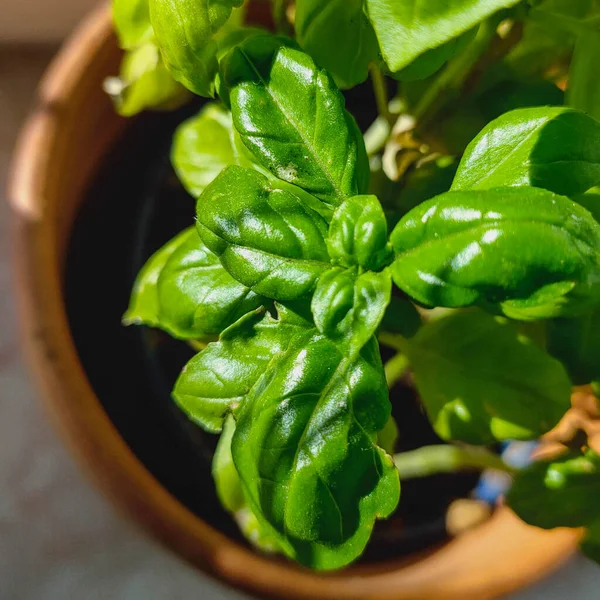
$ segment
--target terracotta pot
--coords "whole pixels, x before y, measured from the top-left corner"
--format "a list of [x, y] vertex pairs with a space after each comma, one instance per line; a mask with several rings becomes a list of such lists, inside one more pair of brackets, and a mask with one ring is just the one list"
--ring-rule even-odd
[[116, 504], [171, 549], [207, 573], [234, 586], [267, 598], [353, 600], [485, 600], [497, 597], [535, 581], [567, 558], [575, 548], [578, 532], [563, 530], [544, 532], [524, 525], [506, 509], [499, 510], [489, 522], [441, 547], [410, 559], [348, 569], [334, 574], [319, 575], [280, 561], [273, 561], [244, 548], [198, 518], [161, 487], [131, 451], [105, 413], [85, 375], [72, 340], [65, 310], [62, 281], [66, 247], [74, 216], [84, 196], [84, 187], [125, 126], [125, 122], [116, 116], [100, 85], [104, 77], [115, 72], [121, 56], [113, 36], [108, 8], [103, 6], [89, 17], [55, 60], [39, 89], [37, 107], [26, 126], [18, 144], [9, 194], [14, 215], [14, 243], [18, 298], [24, 342], [54, 418], [94, 479]]

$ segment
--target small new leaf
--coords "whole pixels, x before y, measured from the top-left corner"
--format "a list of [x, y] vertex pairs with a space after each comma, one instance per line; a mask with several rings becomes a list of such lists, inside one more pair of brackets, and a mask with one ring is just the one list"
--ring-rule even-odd
[[244, 0], [149, 0], [151, 23], [167, 67], [175, 79], [193, 92], [201, 96], [210, 97], [214, 96], [214, 81], [218, 71], [218, 63], [217, 59], [218, 45], [215, 35], [228, 20], [234, 7], [239, 7]]
[[439, 436], [446, 440], [458, 440], [474, 444], [485, 444], [508, 439], [535, 439], [555, 426], [570, 407], [571, 383], [562, 365], [544, 352], [527, 338], [522, 337], [510, 323], [478, 311], [456, 312], [424, 325], [408, 343], [406, 349], [419, 393], [427, 410], [430, 420]]
[[365, 192], [368, 186], [370, 171], [362, 135], [354, 120], [344, 108], [344, 98], [326, 71], [319, 69], [308, 55], [296, 49], [285, 46], [281, 40], [264, 36], [254, 36], [236, 47], [221, 63], [222, 94], [228, 95], [235, 128], [257, 161], [280, 179], [298, 186], [332, 206], [338, 206], [346, 197]]
[[211, 343], [185, 366], [173, 389], [173, 397], [182, 410], [196, 423], [209, 432], [220, 432], [225, 418], [229, 412], [239, 410], [248, 394], [273, 359], [286, 350], [294, 336], [312, 326], [279, 305], [279, 317], [274, 318], [262, 308], [246, 315], [222, 333], [218, 342]]
[[347, 200], [335, 210], [330, 226], [327, 242], [329, 254], [334, 263], [346, 267], [360, 266], [365, 269], [376, 271], [388, 265], [391, 261], [393, 255], [388, 243], [387, 221], [381, 205], [376, 196], [355, 196]]
[[116, 31], [120, 47], [125, 50], [130, 50], [152, 40], [153, 32], [149, 12], [149, 0], [113, 0], [112, 5], [112, 13]]
[[252, 160], [233, 128], [230, 112], [216, 103], [210, 103], [203, 108], [198, 115], [186, 121], [178, 127], [174, 137], [171, 157], [173, 166], [180, 180], [188, 192], [196, 199], [226, 166], [233, 165], [252, 166]]
[[306, 565], [318, 569], [332, 569], [346, 565], [361, 554], [369, 538], [376, 519], [388, 517], [397, 506], [400, 491], [398, 474], [389, 455], [376, 445], [376, 434], [386, 426], [391, 411], [385, 379], [376, 341], [372, 340], [355, 359], [347, 359], [334, 343], [317, 333], [308, 332], [299, 337], [267, 372], [248, 397], [240, 414], [232, 445], [233, 457], [252, 508], [260, 521], [268, 524], [277, 535], [278, 543], [285, 553]]
[[171, 240], [150, 258], [137, 277], [128, 311], [123, 318], [126, 324], [144, 324], [160, 328], [181, 339], [198, 339], [218, 334], [245, 314], [269, 302], [232, 278], [212, 252], [205, 246], [194, 228], [189, 228]]
[[363, 0], [331, 0], [327, 2], [320, 0], [297, 0], [296, 9], [295, 26], [298, 40], [303, 49], [321, 66], [328, 70], [341, 88], [350, 88], [366, 80], [370, 63], [378, 58], [379, 48], [376, 36], [363, 10]]
[[182, 85], [175, 81], [163, 63], [158, 49], [153, 42], [148, 42], [126, 53], [121, 64], [120, 77], [111, 77], [106, 79], [104, 85], [105, 90], [112, 98], [118, 113], [125, 117], [131, 117], [145, 110], [173, 110], [180, 107], [189, 100], [190, 94]]
[[538, 461], [517, 474], [507, 497], [507, 502], [520, 518], [532, 525], [546, 529], [561, 527], [577, 527], [589, 525], [600, 518], [600, 508], [598, 504], [598, 497], [600, 493], [600, 457], [591, 450], [583, 453], [572, 451], [550, 461]]
[[598, 299], [600, 228], [589, 212], [569, 199], [541, 189], [525, 187], [513, 187], [476, 191], [451, 191], [423, 203], [408, 213], [397, 225], [391, 237], [397, 257], [391, 268], [395, 283], [404, 291], [418, 301], [428, 306], [462, 307], [477, 305], [500, 311], [513, 318], [529, 320], [554, 316], [572, 316], [588, 310]]
[[281, 301], [293, 300], [311, 293], [319, 276], [331, 266], [325, 240], [328, 227], [324, 218], [305, 204], [302, 192], [293, 186], [274, 187], [275, 183], [256, 171], [236, 166], [229, 166], [206, 188], [197, 203], [197, 225], [200, 236], [234, 278], [259, 294]]
[[351, 355], [356, 354], [369, 340], [374, 334], [382, 321], [391, 297], [391, 277], [387, 270], [380, 273], [368, 272], [358, 274], [356, 270], [337, 267], [323, 273], [318, 282], [312, 301], [311, 307], [315, 323], [319, 331], [348, 350]]
[[482, 190], [502, 186], [533, 186], [547, 189], [560, 194], [571, 195], [580, 194], [600, 183], [600, 123], [584, 113], [564, 107], [538, 107], [513, 110], [503, 115], [486, 126], [468, 146], [461, 161], [452, 186], [454, 190], [478, 189]]

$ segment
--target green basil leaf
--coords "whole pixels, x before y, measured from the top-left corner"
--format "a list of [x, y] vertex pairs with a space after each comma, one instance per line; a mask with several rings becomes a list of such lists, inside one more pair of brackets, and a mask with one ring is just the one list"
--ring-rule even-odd
[[104, 85], [105, 89], [113, 99], [117, 112], [124, 117], [133, 116], [147, 109], [158, 110], [174, 110], [189, 100], [189, 93], [186, 89], [173, 79], [163, 63], [158, 49], [151, 41], [126, 53], [121, 64], [121, 71], [119, 77], [106, 79]]
[[243, 0], [149, 0], [151, 23], [167, 67], [175, 79], [193, 92], [201, 96], [210, 97], [214, 96], [214, 80], [218, 70], [217, 52], [218, 44], [215, 35], [230, 17], [233, 8], [241, 6]]
[[436, 48], [467, 31], [501, 9], [513, 6], [520, 0], [455, 0], [451, 2], [444, 0], [430, 0], [426, 3], [419, 0], [364, 0], [367, 14], [376, 32], [384, 59], [391, 71], [398, 71], [406, 67], [415, 59], [428, 50]]
[[593, 381], [600, 380], [600, 311], [597, 310], [576, 319], [558, 319], [550, 320], [547, 324], [547, 348], [549, 353], [560, 360], [567, 369], [575, 385], [587, 384]]
[[529, 185], [568, 195], [579, 194], [600, 183], [600, 123], [584, 113], [563, 107], [522, 108], [507, 113], [486, 126], [468, 147], [461, 161], [452, 188], [457, 189], [486, 189], [500, 186]]
[[590, 30], [578, 36], [569, 72], [567, 94], [567, 102], [569, 106], [587, 113], [596, 119], [600, 121], [600, 82], [598, 76], [598, 63], [600, 59], [600, 31]]
[[354, 361], [343, 355], [333, 342], [318, 334], [309, 332], [297, 337], [286, 353], [273, 364], [248, 397], [240, 414], [232, 446], [234, 460], [253, 510], [261, 523], [267, 523], [277, 535], [278, 543], [287, 554], [305, 565], [318, 569], [333, 569], [346, 565], [361, 554], [370, 536], [375, 519], [388, 517], [397, 506], [400, 492], [398, 474], [389, 455], [376, 445], [376, 434], [386, 426], [391, 411], [385, 379], [376, 341], [372, 340]]
[[555, 426], [570, 407], [571, 383], [562, 365], [548, 355], [530, 340], [520, 335], [510, 323], [478, 311], [457, 312], [425, 324], [409, 342], [406, 349], [419, 393], [427, 410], [430, 420], [439, 436], [446, 440], [459, 440], [475, 444], [485, 444], [508, 439], [535, 439]]
[[152, 26], [150, 22], [149, 7], [149, 0], [112, 0], [112, 13], [116, 31], [120, 47], [125, 50], [130, 50], [147, 42], [152, 40], [153, 34]]
[[556, 316], [572, 316], [590, 308], [598, 299], [600, 227], [586, 210], [569, 199], [538, 188], [515, 187], [476, 191], [450, 191], [416, 207], [399, 222], [390, 238], [398, 256], [391, 268], [395, 283], [407, 294], [427, 306], [463, 307], [477, 304], [500, 311], [508, 316], [526, 320]]
[[210, 103], [203, 108], [198, 115], [186, 121], [179, 126], [175, 134], [172, 150], [172, 164], [180, 180], [190, 194], [196, 199], [225, 167], [231, 165], [252, 166], [252, 159], [233, 127], [230, 112], [218, 104]]
[[279, 178], [302, 188], [331, 206], [338, 206], [346, 197], [365, 192], [368, 187], [369, 167], [363, 139], [356, 123], [344, 107], [344, 99], [329, 75], [324, 70], [317, 68], [312, 59], [301, 51], [286, 46], [276, 39], [256, 35], [235, 48], [221, 63], [221, 82], [229, 99], [235, 128], [257, 161]]
[[329, 71], [341, 88], [350, 88], [366, 80], [370, 63], [378, 58], [379, 48], [376, 36], [363, 10], [363, 0], [331, 0], [327, 3], [320, 0], [297, 0], [296, 9], [295, 26], [298, 40], [303, 49], [314, 58], [317, 63]]
[[206, 189], [199, 199], [197, 207], [197, 225], [200, 236], [234, 278], [258, 293], [277, 300], [293, 300], [311, 293], [318, 278], [330, 265], [326, 244], [327, 221], [303, 202], [303, 197], [290, 186], [285, 189], [275, 188], [271, 181], [256, 171], [236, 166], [229, 166]]
[[144, 324], [160, 328], [181, 339], [198, 339], [218, 334], [245, 314], [270, 302], [238, 282], [224, 269], [216, 255], [207, 249], [193, 227], [183, 231], [152, 256], [141, 271], [136, 281], [129, 309], [123, 318], [126, 324]]
[[356, 269], [346, 269], [337, 267], [325, 272], [319, 279], [311, 304], [314, 321], [319, 331], [343, 347], [348, 347], [351, 355], [358, 352], [375, 333], [383, 318], [391, 298], [391, 278], [388, 270], [379, 273], [367, 272], [358, 274]]
[[277, 552], [277, 544], [273, 537], [261, 526], [256, 517], [248, 505], [240, 479], [234, 464], [231, 452], [231, 441], [236, 428], [234, 416], [229, 415], [226, 420], [213, 459], [212, 472], [217, 494], [224, 508], [231, 513], [245, 537], [255, 546], [264, 552]]
[[580, 545], [582, 551], [585, 556], [595, 562], [600, 564], [600, 516], [590, 524], [586, 533], [586, 535]]
[[294, 336], [312, 326], [283, 307], [278, 305], [278, 318], [273, 317], [262, 308], [246, 315], [222, 333], [218, 342], [211, 343], [187, 363], [173, 389], [173, 397], [181, 409], [196, 423], [208, 432], [220, 432], [227, 413], [239, 410], [249, 392], [274, 358], [287, 349]]
[[477, 32], [477, 28], [474, 28], [461, 35], [437, 47], [428, 50], [416, 58], [408, 65], [396, 73], [392, 73], [392, 78], [402, 81], [411, 81], [424, 79], [434, 74], [451, 58], [466, 48], [466, 47], [474, 38]]
[[392, 253], [388, 243], [388, 234], [386, 218], [380, 203], [376, 196], [355, 196], [344, 201], [335, 211], [330, 225], [327, 245], [330, 257], [334, 263], [346, 267], [359, 266], [372, 271], [379, 270], [389, 264], [392, 258]]
[[507, 497], [507, 502], [520, 518], [532, 525], [546, 529], [561, 527], [576, 527], [588, 525], [600, 517], [600, 508], [598, 501], [600, 490], [600, 456], [589, 450], [584, 454], [577, 452], [569, 452], [553, 460], [536, 462], [517, 474]]

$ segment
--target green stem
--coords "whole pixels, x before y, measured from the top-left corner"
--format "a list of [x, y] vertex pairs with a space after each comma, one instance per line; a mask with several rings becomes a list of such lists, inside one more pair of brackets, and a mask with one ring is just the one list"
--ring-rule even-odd
[[389, 100], [388, 91], [385, 78], [377, 65], [371, 62], [370, 69], [371, 79], [379, 114], [387, 121], [391, 128], [392, 128], [395, 123], [395, 118], [389, 110]]
[[468, 446], [438, 445], [423, 447], [415, 450], [394, 455], [394, 462], [400, 474], [401, 479], [419, 478], [442, 473], [451, 473], [463, 470], [477, 470], [494, 469], [513, 474], [515, 470], [504, 463], [500, 456], [482, 447]]
[[407, 371], [410, 365], [409, 361], [406, 355], [400, 352], [388, 361], [387, 361], [384, 367], [387, 384], [390, 390], [404, 375]]
[[444, 96], [448, 90], [459, 90], [474, 66], [489, 47], [490, 43], [496, 34], [498, 24], [497, 19], [492, 18], [482, 23], [473, 42], [460, 54], [448, 63], [441, 73], [432, 83], [423, 95], [415, 108], [414, 113], [419, 122], [419, 126], [422, 127], [431, 121], [446, 103]]

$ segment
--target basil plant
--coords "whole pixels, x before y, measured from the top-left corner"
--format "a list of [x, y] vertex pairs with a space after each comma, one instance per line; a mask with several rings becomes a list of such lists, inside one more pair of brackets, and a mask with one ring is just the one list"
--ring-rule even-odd
[[[402, 454], [394, 456], [394, 425], [388, 389], [408, 370], [432, 425], [442, 440], [460, 443], [466, 464], [472, 452], [492, 467], [500, 462], [491, 450], [476, 448], [505, 440], [535, 440], [555, 427], [569, 408], [572, 386], [600, 381], [600, 191], [600, 78], [600, 2], [596, 0], [275, 0], [270, 30], [253, 25], [254, 3], [237, 0], [114, 0], [114, 22], [125, 55], [121, 75], [106, 82], [122, 115], [181, 106], [193, 94], [208, 98], [199, 113], [176, 129], [172, 153], [173, 168], [195, 202], [197, 219], [150, 258], [138, 277], [124, 322], [154, 326], [201, 349], [183, 369], [173, 391], [174, 402], [201, 428], [220, 437], [212, 467], [217, 493], [251, 542], [266, 551], [277, 551], [313, 569], [340, 569], [361, 556], [377, 520], [391, 516], [400, 501]], [[517, 472], [507, 501], [524, 520], [540, 527], [587, 527], [584, 551], [600, 560], [600, 458], [584, 439], [560, 456]], [[344, 91], [372, 79], [376, 119], [364, 134], [345, 106]], [[398, 353], [383, 365], [380, 345]]]

